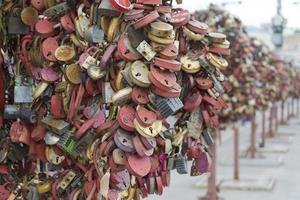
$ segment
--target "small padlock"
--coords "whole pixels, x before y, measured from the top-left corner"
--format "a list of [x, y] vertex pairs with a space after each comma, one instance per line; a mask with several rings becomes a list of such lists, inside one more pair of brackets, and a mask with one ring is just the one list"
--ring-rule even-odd
[[157, 103], [156, 101], [156, 106], [159, 112], [165, 117], [167, 117], [175, 113], [182, 108], [183, 108], [183, 104], [181, 100], [178, 98], [163, 98], [159, 97]]
[[188, 169], [187, 158], [185, 156], [181, 155], [177, 155], [175, 159], [175, 165], [177, 172], [177, 173], [182, 174], [188, 174]]
[[200, 176], [201, 174], [199, 170], [197, 169], [195, 165], [196, 165], [194, 160], [191, 167], [190, 176]]
[[54, 133], [59, 135], [63, 135], [68, 129], [69, 131], [70, 125], [69, 123], [65, 121], [60, 119], [56, 119], [52, 117], [44, 117], [41, 121], [42, 125], [46, 128]]
[[67, 153], [72, 157], [75, 158], [77, 154], [75, 156], [75, 150], [77, 142], [74, 137], [72, 131], [65, 131], [63, 135], [61, 136], [59, 142], [58, 140], [57, 146], [64, 150]]

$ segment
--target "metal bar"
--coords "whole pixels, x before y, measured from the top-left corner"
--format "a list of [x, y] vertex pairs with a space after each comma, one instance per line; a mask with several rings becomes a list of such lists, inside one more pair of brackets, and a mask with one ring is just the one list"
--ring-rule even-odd
[[291, 105], [292, 103], [291, 107], [292, 111], [291, 109], [291, 117], [295, 117], [295, 109], [294, 111], [295, 107], [294, 102], [294, 97], [292, 97], [292, 101]]
[[239, 158], [239, 131], [238, 127], [234, 126], [233, 125], [234, 137], [234, 178], [235, 180], [239, 180], [240, 176]]
[[[211, 171], [210, 175], [208, 179], [208, 185], [207, 192], [205, 196], [200, 198], [200, 200], [217, 200], [219, 199], [218, 194], [216, 183], [216, 171], [217, 153], [217, 148], [216, 141], [210, 146], [210, 149], [212, 157], [212, 162]], [[216, 132], [215, 136], [217, 134]], [[218, 131], [220, 130], [215, 130]], [[214, 138], [216, 139], [216, 137]]]
[[279, 123], [278, 122], [278, 106], [276, 103], [275, 108], [275, 134], [279, 133], [278, 132]]
[[299, 107], [299, 98], [297, 98], [297, 117], [299, 117], [299, 110], [300, 112]]
[[281, 104], [281, 115], [280, 124], [283, 125], [285, 124], [284, 116], [285, 108], [285, 104], [284, 106], [285, 103], [282, 99]]
[[261, 148], [265, 147], [265, 121], [266, 113], [263, 109], [262, 114], [262, 129], [261, 138], [261, 142], [260, 146]]
[[272, 138], [273, 136], [274, 138], [273, 127], [273, 119], [274, 113], [274, 109], [273, 105], [270, 109], [269, 120], [269, 124], [268, 137]]
[[255, 143], [256, 145], [256, 123], [255, 112], [254, 112], [251, 118], [251, 134], [250, 149], [250, 156], [253, 160], [255, 158], [256, 150]]

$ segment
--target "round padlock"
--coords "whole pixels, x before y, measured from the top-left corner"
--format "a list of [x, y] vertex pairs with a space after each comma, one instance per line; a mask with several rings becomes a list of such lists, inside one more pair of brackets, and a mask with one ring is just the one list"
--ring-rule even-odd
[[22, 10], [21, 15], [21, 19], [23, 23], [29, 26], [33, 26], [37, 23], [38, 19], [38, 11], [33, 7], [26, 7]]
[[119, 39], [117, 48], [118, 52], [118, 53], [122, 59], [129, 61], [133, 61], [141, 59], [142, 57], [131, 45], [128, 37], [127, 34], [122, 34], [120, 38]]
[[186, 25], [188, 29], [196, 33], [204, 35], [207, 34], [208, 30], [208, 28], [209, 28], [207, 24], [200, 22], [196, 20], [191, 20], [186, 24], [188, 25]]
[[174, 72], [175, 71], [180, 71], [181, 67], [181, 63], [175, 60], [169, 60], [161, 58], [155, 57], [154, 60], [153, 64], [156, 66], [161, 67], [159, 68], [167, 69]]
[[80, 84], [81, 82], [81, 71], [80, 67], [76, 64], [70, 64], [72, 65], [67, 65], [67, 67], [65, 69], [64, 76], [66, 79], [67, 80], [72, 84]]
[[134, 29], [139, 29], [146, 26], [152, 22], [159, 18], [159, 15], [157, 11], [156, 10], [149, 13], [149, 14], [137, 20], [133, 25]]
[[141, 157], [143, 158], [136, 156], [138, 155], [130, 155], [128, 156], [127, 169], [130, 171], [128, 172], [133, 172], [134, 175], [138, 177], [143, 177], [147, 175], [150, 172], [151, 166], [150, 158], [148, 157]]
[[169, 60], [175, 60], [177, 58], [178, 54], [178, 47], [177, 49], [176, 45], [172, 44], [168, 44], [170, 45], [165, 46], [163, 50], [159, 52], [158, 56], [161, 58]]
[[52, 22], [46, 19], [41, 19], [36, 22], [35, 27], [36, 32], [40, 34], [41, 36], [45, 38], [48, 37], [52, 36], [54, 32], [54, 27], [52, 26], [54, 26]]
[[212, 88], [213, 84], [213, 81], [209, 79], [198, 77], [195, 78], [195, 83], [196, 87], [202, 90], [207, 90], [211, 88]]
[[115, 163], [119, 165], [125, 165], [127, 161], [127, 159], [126, 155], [123, 150], [122, 150], [118, 148], [116, 148], [113, 152], [113, 159], [114, 163]]
[[206, 53], [206, 58], [209, 62], [212, 65], [221, 70], [225, 70], [228, 66], [228, 64], [227, 60], [223, 58], [210, 53], [208, 53], [207, 55]]
[[60, 74], [51, 67], [44, 67], [41, 71], [40, 73], [41, 75], [42, 80], [48, 83], [53, 83], [57, 81], [60, 77]]
[[170, 23], [174, 25], [176, 27], [178, 27], [183, 26], [189, 22], [190, 18], [190, 14], [188, 10], [180, 9], [173, 9], [171, 15]]
[[184, 101], [184, 106], [183, 108], [188, 112], [192, 112], [199, 107], [202, 101], [202, 97], [199, 91], [197, 90], [192, 90], [192, 92], [191, 90], [185, 98]]
[[183, 31], [186, 36], [190, 39], [195, 41], [199, 41], [203, 39], [205, 36], [205, 35], [192, 32], [192, 31], [185, 27], [183, 27]]
[[114, 141], [118, 148], [124, 151], [124, 152], [128, 152], [130, 153], [135, 152], [132, 141], [133, 135], [121, 129], [118, 129], [114, 135]]
[[133, 131], [135, 130], [134, 126], [133, 121], [135, 117], [135, 112], [134, 108], [128, 105], [125, 105], [121, 107], [118, 114], [117, 119], [119, 123], [122, 128], [128, 131]]
[[139, 132], [138, 133], [145, 137], [150, 138], [156, 137], [160, 132], [162, 128], [162, 121], [160, 120], [155, 121], [152, 125], [147, 127], [142, 127], [144, 126], [140, 125], [136, 119], [134, 119], [134, 125], [135, 129]]
[[140, 136], [135, 136], [133, 139], [133, 144], [135, 149], [137, 153], [140, 157], [145, 157], [145, 156], [149, 157], [154, 153], [154, 149], [153, 148], [151, 149], [146, 149], [142, 142], [141, 141], [139, 137]]
[[173, 31], [173, 26], [167, 23], [159, 21], [155, 22], [152, 22], [150, 25], [150, 32], [154, 35], [158, 37], [167, 37], [171, 35]]
[[151, 65], [151, 70], [149, 74], [149, 78], [152, 83], [153, 84], [157, 87], [158, 87], [165, 90], [169, 90], [175, 83], [176, 85], [176, 76], [175, 74], [170, 72], [167, 70], [160, 70], [159, 68], [152, 66]]
[[171, 98], [176, 98], [180, 96], [181, 92], [181, 88], [179, 84], [175, 83], [174, 82], [174, 86], [173, 84], [172, 87], [167, 90], [157, 87], [153, 85], [151, 85], [151, 91], [157, 95], [162, 96], [160, 97]]
[[171, 35], [170, 35], [166, 37], [158, 37], [154, 35], [150, 32], [148, 32], [148, 38], [152, 41], [157, 43], [166, 45], [171, 44], [175, 41], [175, 31], [173, 30]]
[[145, 104], [149, 103], [148, 90], [148, 89], [135, 86], [132, 91], [131, 96], [132, 100], [137, 104], [145, 105]]
[[48, 146], [46, 147], [46, 151], [45, 153], [47, 161], [55, 165], [59, 165], [60, 164], [65, 160], [65, 156], [60, 156], [58, 155], [54, 152], [52, 147]]
[[114, 8], [120, 12], [122, 13], [123, 12], [130, 10], [132, 7], [132, 5], [130, 1], [128, 0], [109, 0], [113, 8]]
[[75, 58], [76, 54], [75, 50], [72, 46], [66, 45], [62, 45], [60, 46], [55, 50], [55, 54], [54, 54], [57, 60], [60, 62], [68, 64]]
[[192, 60], [187, 56], [182, 56], [180, 59], [181, 65], [181, 69], [187, 73], [193, 74], [199, 72], [201, 69], [200, 62], [197, 60]]
[[210, 32], [209, 34], [208, 32], [208, 38], [211, 42], [216, 43], [221, 43], [225, 42], [226, 38], [226, 35], [225, 35], [221, 33], [214, 32]]
[[147, 66], [147, 65], [140, 61], [136, 61], [132, 63], [130, 67], [129, 75], [133, 82], [137, 85], [141, 87], [149, 87], [151, 83], [148, 78], [149, 70]]
[[32, 6], [36, 9], [40, 11], [44, 9], [45, 9], [45, 5], [43, 0], [31, 0], [30, 2]]
[[112, 97], [112, 101], [114, 104], [115, 105], [122, 105], [129, 101], [131, 98], [132, 88], [126, 87], [128, 88], [124, 88], [116, 92]]
[[46, 38], [42, 43], [42, 47], [41, 45], [43, 55], [45, 59], [51, 62], [53, 62], [57, 61], [55, 55], [55, 51], [59, 46], [57, 40], [53, 37], [50, 37]]
[[152, 112], [153, 111], [148, 110], [144, 107], [143, 106], [139, 106], [136, 113], [136, 118], [140, 125], [145, 126], [143, 127], [151, 126], [157, 119], [156, 113]]
[[61, 17], [60, 16], [60, 21], [61, 25], [67, 33], [71, 33], [75, 31], [75, 26], [69, 14], [68, 14], [66, 15], [65, 15]]

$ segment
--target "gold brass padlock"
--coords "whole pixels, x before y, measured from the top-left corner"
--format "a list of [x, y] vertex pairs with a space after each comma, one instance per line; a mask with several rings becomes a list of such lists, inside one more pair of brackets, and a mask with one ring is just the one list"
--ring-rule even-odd
[[75, 48], [73, 44], [68, 44], [70, 45], [65, 44], [69, 38], [67, 37], [65, 37], [62, 41], [60, 46], [56, 49], [54, 55], [55, 53], [55, 58], [60, 62], [66, 64], [71, 64], [76, 55], [76, 53]]

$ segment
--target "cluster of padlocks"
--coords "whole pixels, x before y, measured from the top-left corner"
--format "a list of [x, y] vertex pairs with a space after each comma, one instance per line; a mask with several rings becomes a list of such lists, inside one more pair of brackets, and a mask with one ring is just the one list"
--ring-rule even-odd
[[[104, 0], [100, 1], [74, 0], [59, 1], [53, 0], [3, 1], [0, 7], [0, 37], [1, 41], [0, 72], [0, 105], [1, 119], [0, 142], [0, 199], [106, 199], [110, 200], [123, 199], [140, 199], [152, 194], [162, 195], [164, 187], [170, 185], [170, 170], [176, 170], [180, 175], [189, 173], [194, 177], [210, 171], [211, 160], [207, 146], [212, 145], [215, 129], [220, 127], [218, 114], [228, 107], [222, 95], [230, 93], [230, 83], [223, 73], [228, 67], [228, 61], [223, 58], [230, 54], [230, 45], [226, 35], [210, 30], [206, 24], [196, 20], [187, 10], [172, 7], [172, 0]], [[188, 169], [187, 160], [193, 161], [191, 170]]]
[[195, 13], [195, 18], [208, 24], [211, 30], [216, 31], [221, 31], [225, 33], [231, 45], [230, 49], [232, 54], [227, 58], [231, 66], [222, 72], [227, 75], [232, 88], [231, 92], [225, 94], [224, 98], [228, 103], [229, 109], [223, 111], [222, 121], [234, 121], [242, 119], [243, 116], [251, 117], [256, 110], [266, 110], [273, 104], [278, 101], [283, 100], [283, 101], [292, 96], [296, 97], [299, 96], [299, 87], [296, 83], [300, 75], [299, 71], [292, 64], [280, 58], [261, 40], [249, 36], [244, 25], [242, 24], [241, 20], [216, 5], [211, 4], [207, 10], [199, 11]]

